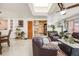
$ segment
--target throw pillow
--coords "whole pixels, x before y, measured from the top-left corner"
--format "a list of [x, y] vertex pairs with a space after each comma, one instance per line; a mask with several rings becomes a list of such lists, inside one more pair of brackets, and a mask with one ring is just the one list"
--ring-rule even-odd
[[50, 43], [49, 42], [49, 39], [46, 37], [43, 38], [43, 43], [46, 44]]

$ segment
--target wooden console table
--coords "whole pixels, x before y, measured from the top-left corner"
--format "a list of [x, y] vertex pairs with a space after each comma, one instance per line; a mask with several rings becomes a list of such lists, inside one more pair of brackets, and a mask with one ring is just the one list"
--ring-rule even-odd
[[62, 43], [60, 44], [59, 45], [60, 49], [64, 51], [67, 55], [72, 56], [79, 56], [79, 43], [75, 43], [77, 42], [73, 43], [73, 44], [68, 42], [63, 39], [57, 39]]

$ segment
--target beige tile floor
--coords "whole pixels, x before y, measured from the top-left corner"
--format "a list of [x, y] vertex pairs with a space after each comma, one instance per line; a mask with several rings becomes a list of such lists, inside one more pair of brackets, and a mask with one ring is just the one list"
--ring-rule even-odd
[[2, 44], [3, 49], [2, 50], [2, 56], [32, 56], [33, 55], [32, 52], [32, 40], [30, 39], [26, 40], [23, 40], [19, 39], [21, 40], [17, 39], [11, 39], [10, 41], [10, 45], [12, 46], [8, 47], [6, 43]]

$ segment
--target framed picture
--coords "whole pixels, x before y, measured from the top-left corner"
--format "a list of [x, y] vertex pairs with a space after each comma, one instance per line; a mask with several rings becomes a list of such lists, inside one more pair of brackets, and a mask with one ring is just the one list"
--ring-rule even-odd
[[23, 27], [23, 20], [18, 20], [18, 25], [19, 27]]
[[8, 28], [8, 20], [2, 20], [4, 19], [0, 20], [0, 30], [7, 30]]

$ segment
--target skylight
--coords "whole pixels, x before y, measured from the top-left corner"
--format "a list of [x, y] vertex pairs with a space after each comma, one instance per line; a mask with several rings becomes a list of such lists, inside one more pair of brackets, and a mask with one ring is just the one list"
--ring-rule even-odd
[[47, 16], [49, 12], [49, 11], [51, 8], [53, 4], [54, 3], [30, 3], [29, 6], [31, 9], [33, 15], [42, 15]]
[[49, 10], [52, 4], [48, 3], [33, 3], [33, 6], [34, 12], [47, 13]]

